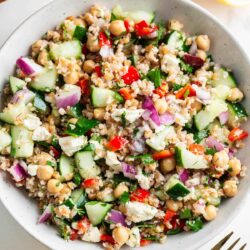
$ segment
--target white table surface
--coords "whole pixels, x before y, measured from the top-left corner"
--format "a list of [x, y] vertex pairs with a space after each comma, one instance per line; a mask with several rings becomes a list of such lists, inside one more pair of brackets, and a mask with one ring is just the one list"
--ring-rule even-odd
[[[193, 0], [197, 3], [205, 7], [220, 19], [231, 29], [248, 53], [250, 53], [250, 33], [249, 29], [250, 19], [250, 6], [238, 9], [233, 9], [229, 7], [218, 4], [213, 0]], [[9, 0], [0, 4], [0, 47], [8, 37], [19, 24], [32, 13], [53, 0]], [[0, 202], [0, 249], [3, 250], [48, 250], [48, 248], [44, 246], [33, 238], [22, 229], [8, 213]], [[239, 246], [246, 242], [249, 244], [246, 249], [250, 249], [250, 231], [249, 233], [250, 218], [249, 214], [250, 208], [250, 196], [249, 194], [247, 203], [240, 213], [237, 218], [216, 237], [211, 241], [199, 250], [208, 250], [229, 232], [234, 231], [235, 233], [231, 242], [239, 237], [241, 237], [240, 245], [234, 249], [239, 249]]]

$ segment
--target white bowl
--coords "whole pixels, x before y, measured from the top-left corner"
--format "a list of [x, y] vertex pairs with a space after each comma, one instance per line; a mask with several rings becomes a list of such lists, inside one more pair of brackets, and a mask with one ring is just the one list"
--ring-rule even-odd
[[[232, 69], [241, 88], [246, 94], [245, 106], [250, 108], [250, 65], [246, 55], [235, 39], [222, 24], [207, 12], [190, 1], [174, 0], [128, 0], [124, 1], [118, 0], [111, 0], [107, 1], [103, 0], [90, 1], [84, 0], [57, 0], [46, 6], [27, 19], [12, 35], [2, 48], [0, 52], [0, 80], [1, 88], [8, 80], [8, 75], [13, 73], [15, 62], [18, 57], [27, 54], [31, 44], [38, 39], [48, 30], [54, 27], [69, 15], [82, 13], [92, 4], [96, 2], [110, 8], [118, 4], [122, 5], [126, 9], [140, 9], [156, 11], [158, 18], [166, 19], [175, 18], [179, 20], [185, 24], [185, 30], [193, 34], [203, 33], [208, 34], [212, 42], [211, 52], [215, 61], [224, 65]], [[0, 199], [10, 213], [22, 227], [38, 240], [53, 249], [63, 250], [70, 249], [78, 250], [87, 249], [92, 250], [101, 248], [100, 245], [76, 241], [67, 242], [59, 237], [54, 227], [47, 225], [37, 225], [37, 219], [39, 215], [37, 207], [34, 201], [30, 200], [25, 193], [18, 190], [2, 175], [0, 179]], [[204, 229], [196, 233], [185, 233], [168, 238], [166, 245], [163, 247], [169, 249], [195, 249], [207, 242], [227, 226], [232, 219], [239, 213], [239, 210], [244, 204], [248, 190], [249, 175], [241, 181], [238, 194], [235, 198], [230, 199], [223, 203], [216, 220], [205, 225]], [[248, 151], [249, 140], [247, 140], [245, 148], [241, 150], [239, 156], [246, 165], [250, 160]], [[155, 250], [164, 248], [159, 244], [153, 244], [143, 249], [151, 249]]]

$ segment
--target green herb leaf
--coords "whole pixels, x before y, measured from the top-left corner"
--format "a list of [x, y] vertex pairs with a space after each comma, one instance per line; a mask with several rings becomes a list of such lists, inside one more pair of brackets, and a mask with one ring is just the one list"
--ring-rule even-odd
[[147, 74], [147, 78], [148, 77], [150, 81], [154, 82], [156, 88], [157, 87], [161, 86], [162, 83], [161, 78], [161, 73], [160, 69], [152, 69], [154, 70], [150, 70]]
[[186, 73], [192, 73], [194, 70], [194, 68], [190, 65], [181, 60], [180, 61], [180, 66], [182, 70]]
[[81, 184], [82, 180], [82, 178], [80, 174], [79, 173], [75, 173], [73, 177], [73, 181], [75, 185], [79, 186]]
[[191, 218], [192, 214], [191, 215], [191, 210], [187, 208], [184, 209], [184, 210], [180, 212], [180, 219], [187, 219]]
[[207, 148], [205, 152], [205, 154], [209, 155], [213, 155], [218, 151], [214, 148]]
[[208, 131], [206, 130], [200, 130], [202, 131], [198, 131], [194, 133], [194, 140], [196, 143], [200, 143], [202, 140], [208, 136]]
[[174, 92], [177, 91], [183, 87], [183, 86], [179, 84], [173, 83], [173, 90]]
[[111, 13], [111, 21], [110, 19], [111, 22], [115, 20], [119, 20], [118, 19], [112, 11]]
[[132, 62], [130, 63], [134, 66], [136, 66], [137, 60], [137, 56], [133, 55], [132, 55], [129, 57], [127, 58]]
[[117, 174], [115, 174], [113, 178], [114, 184], [116, 187], [119, 183], [123, 182], [134, 183], [134, 181], [126, 177], [121, 173]]
[[183, 230], [179, 228], [175, 228], [177, 229], [172, 229], [167, 231], [167, 235], [175, 235], [181, 233]]
[[77, 39], [82, 42], [85, 42], [87, 38], [87, 29], [83, 27], [79, 26], [76, 26], [74, 31], [73, 38]]
[[203, 222], [201, 218], [199, 217], [186, 221], [186, 225], [188, 226], [190, 230], [196, 232], [203, 228]]
[[126, 112], [123, 112], [121, 116], [121, 120], [123, 128], [124, 127], [126, 127]]
[[68, 111], [67, 110], [67, 114], [75, 118], [79, 118], [82, 114], [82, 111], [84, 107], [83, 106], [81, 103], [79, 103], [74, 106], [70, 107]]
[[124, 103], [124, 99], [120, 94], [116, 92], [114, 96], [114, 97], [118, 103]]
[[142, 155], [130, 156], [135, 159], [140, 159], [143, 164], [151, 164], [155, 162], [155, 161], [150, 154], [144, 154]]
[[136, 225], [138, 228], [155, 228], [156, 226], [156, 224], [144, 223], [140, 223]]
[[124, 204], [128, 202], [130, 199], [129, 193], [127, 192], [123, 192], [123, 194], [119, 197], [119, 201]]
[[152, 241], [157, 242], [161, 241], [160, 240], [159, 237], [155, 236], [150, 236], [148, 237], [143, 237], [143, 239]]

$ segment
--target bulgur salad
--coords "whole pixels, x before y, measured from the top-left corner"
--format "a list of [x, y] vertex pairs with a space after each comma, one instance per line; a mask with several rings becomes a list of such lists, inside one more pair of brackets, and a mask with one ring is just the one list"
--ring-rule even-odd
[[118, 249], [125, 244], [131, 247], [145, 246], [153, 242], [163, 243], [168, 236], [187, 231], [199, 232], [205, 222], [216, 218], [222, 200], [236, 195], [240, 178], [244, 177], [246, 168], [234, 154], [243, 146], [243, 140], [249, 134], [241, 128], [241, 123], [247, 120], [247, 114], [241, 102], [244, 96], [230, 70], [216, 64], [209, 53], [211, 39], [206, 35], [189, 35], [183, 31], [183, 25], [179, 20], [155, 21], [155, 14], [143, 11], [124, 11], [117, 5], [112, 11], [94, 4], [86, 13], [79, 16], [69, 16], [53, 30], [49, 30], [43, 37], [32, 45], [30, 55], [17, 59], [15, 75], [9, 77], [9, 83], [4, 89], [5, 107], [0, 114], [0, 168], [10, 174], [16, 186], [26, 190], [29, 197], [36, 199], [41, 213], [38, 223], [55, 223], [61, 237], [67, 240], [81, 240], [91, 242], [102, 242], [105, 249]]

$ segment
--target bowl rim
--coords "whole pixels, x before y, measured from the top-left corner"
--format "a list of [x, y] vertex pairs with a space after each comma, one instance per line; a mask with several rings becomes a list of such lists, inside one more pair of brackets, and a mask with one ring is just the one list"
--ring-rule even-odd
[[[237, 45], [237, 49], [242, 53], [247, 64], [250, 66], [250, 56], [248, 56], [241, 43], [235, 37], [227, 26], [222, 23], [219, 19], [210, 12], [203, 7], [192, 1], [182, 0], [177, 0], [185, 5], [189, 6], [203, 14], [207, 18], [211, 20], [223, 30], [224, 30], [232, 41]], [[24, 25], [40, 12], [44, 11], [53, 5], [57, 5], [61, 1], [66, 1], [64, 0], [52, 0], [35, 11], [22, 21], [11, 33], [6, 39], [0, 48], [0, 57], [2, 52], [8, 44], [16, 32]], [[34, 239], [38, 242], [52, 250], [50, 244], [36, 236], [31, 230], [23, 225], [15, 215], [8, 207], [8, 205], [2, 197], [3, 192], [0, 192], [0, 201], [11, 216], [21, 227], [25, 231]], [[250, 190], [250, 186], [248, 185], [247, 189], [244, 190], [244, 194], [241, 200], [241, 206], [235, 206], [238, 208], [233, 210], [228, 218], [229, 223], [226, 226], [228, 227], [237, 217], [236, 215], [241, 211], [247, 200], [248, 192]], [[223, 225], [217, 227], [214, 231], [198, 242], [195, 242], [193, 250], [197, 249], [198, 250], [201, 246], [206, 244], [211, 241], [214, 236], [219, 233]]]

